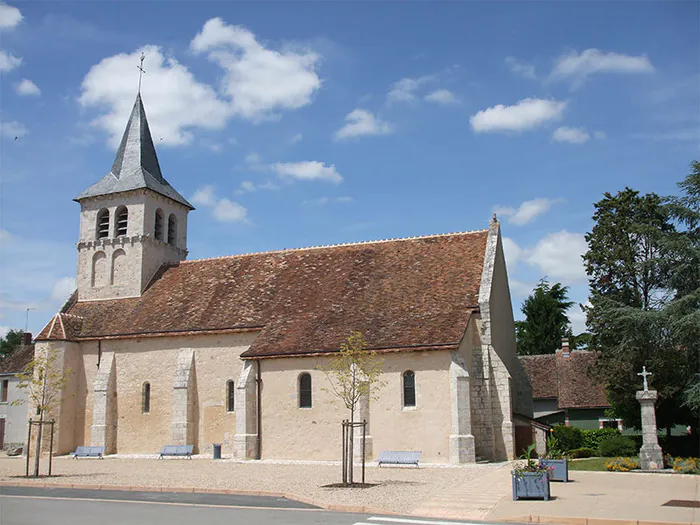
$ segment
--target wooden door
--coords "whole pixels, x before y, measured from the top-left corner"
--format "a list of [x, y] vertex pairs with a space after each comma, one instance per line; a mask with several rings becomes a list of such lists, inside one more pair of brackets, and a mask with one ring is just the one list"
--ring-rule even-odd
[[1, 419], [0, 420], [0, 449], [4, 449], [5, 429], [5, 419], [3, 418]]

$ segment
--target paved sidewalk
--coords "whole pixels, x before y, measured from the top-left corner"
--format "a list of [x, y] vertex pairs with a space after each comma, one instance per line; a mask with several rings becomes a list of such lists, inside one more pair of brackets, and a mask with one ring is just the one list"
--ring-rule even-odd
[[483, 520], [491, 513], [499, 502], [510, 495], [512, 465], [505, 462], [502, 466], [485, 471], [479, 477], [444, 492], [420, 504], [413, 512], [413, 516], [474, 520]]
[[[512, 501], [512, 495], [501, 500], [487, 517], [491, 521], [515, 521], [519, 522], [538, 521], [556, 522], [573, 525], [585, 525], [597, 519], [622, 520], [630, 522], [665, 522], [700, 523], [700, 508], [662, 506], [669, 500], [700, 501], [700, 476], [647, 473], [620, 473], [568, 471], [573, 481], [568, 483], [551, 483], [552, 501]], [[566, 520], [556, 520], [556, 518], [570, 518]]]

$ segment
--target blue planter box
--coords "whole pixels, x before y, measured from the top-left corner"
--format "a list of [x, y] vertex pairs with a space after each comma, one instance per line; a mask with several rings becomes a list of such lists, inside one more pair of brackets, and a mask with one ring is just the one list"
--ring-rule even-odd
[[549, 476], [547, 471], [529, 472], [518, 473], [512, 472], [513, 500], [516, 501], [519, 499], [538, 499], [549, 500], [550, 494], [550, 483]]
[[566, 459], [541, 459], [539, 464], [546, 466], [549, 470], [549, 476], [552, 481], [557, 481], [568, 482], [568, 464]]

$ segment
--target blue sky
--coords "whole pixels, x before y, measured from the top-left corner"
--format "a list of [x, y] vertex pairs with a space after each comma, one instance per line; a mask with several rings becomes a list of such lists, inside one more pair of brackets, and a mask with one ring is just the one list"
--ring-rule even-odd
[[[165, 178], [198, 208], [189, 215], [189, 259], [265, 250], [482, 229], [495, 211], [501, 219], [515, 313], [535, 283], [544, 276], [570, 286], [572, 299], [582, 304], [588, 296], [581, 260], [595, 200], [629, 186], [644, 192], [674, 193], [691, 160], [699, 158], [700, 131], [698, 2], [68, 2], [0, 3], [0, 330], [25, 327], [26, 308], [30, 308], [29, 329], [36, 333], [59, 307], [74, 285], [79, 207], [72, 199], [108, 172], [138, 86], [138, 57], [145, 52], [142, 95]], [[583, 329], [583, 316], [577, 307], [570, 312], [575, 331]]]

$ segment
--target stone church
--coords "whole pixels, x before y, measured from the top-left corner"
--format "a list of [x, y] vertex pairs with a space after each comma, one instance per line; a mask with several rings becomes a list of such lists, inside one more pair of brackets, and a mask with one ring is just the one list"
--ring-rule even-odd
[[514, 458], [517, 422], [532, 416], [532, 394], [516, 354], [513, 316], [499, 224], [494, 218], [486, 230], [246, 254], [187, 261], [187, 218], [194, 207], [163, 178], [142, 102], [138, 95], [110, 172], [75, 199], [81, 205], [76, 291], [36, 338], [36, 353], [53, 351], [70, 376], [55, 414], [57, 452], [66, 453], [81, 445], [105, 446], [105, 453], [154, 454], [165, 445], [190, 444], [201, 454], [220, 442], [224, 453], [242, 459], [340, 460], [341, 422], [350, 414], [327, 389], [329, 382], [321, 368], [351, 331], [359, 330], [382, 359], [382, 380], [386, 383], [376, 399], [362, 399], [356, 419], [368, 421], [367, 451], [371, 459], [384, 450], [421, 450], [423, 462], [457, 463]]

